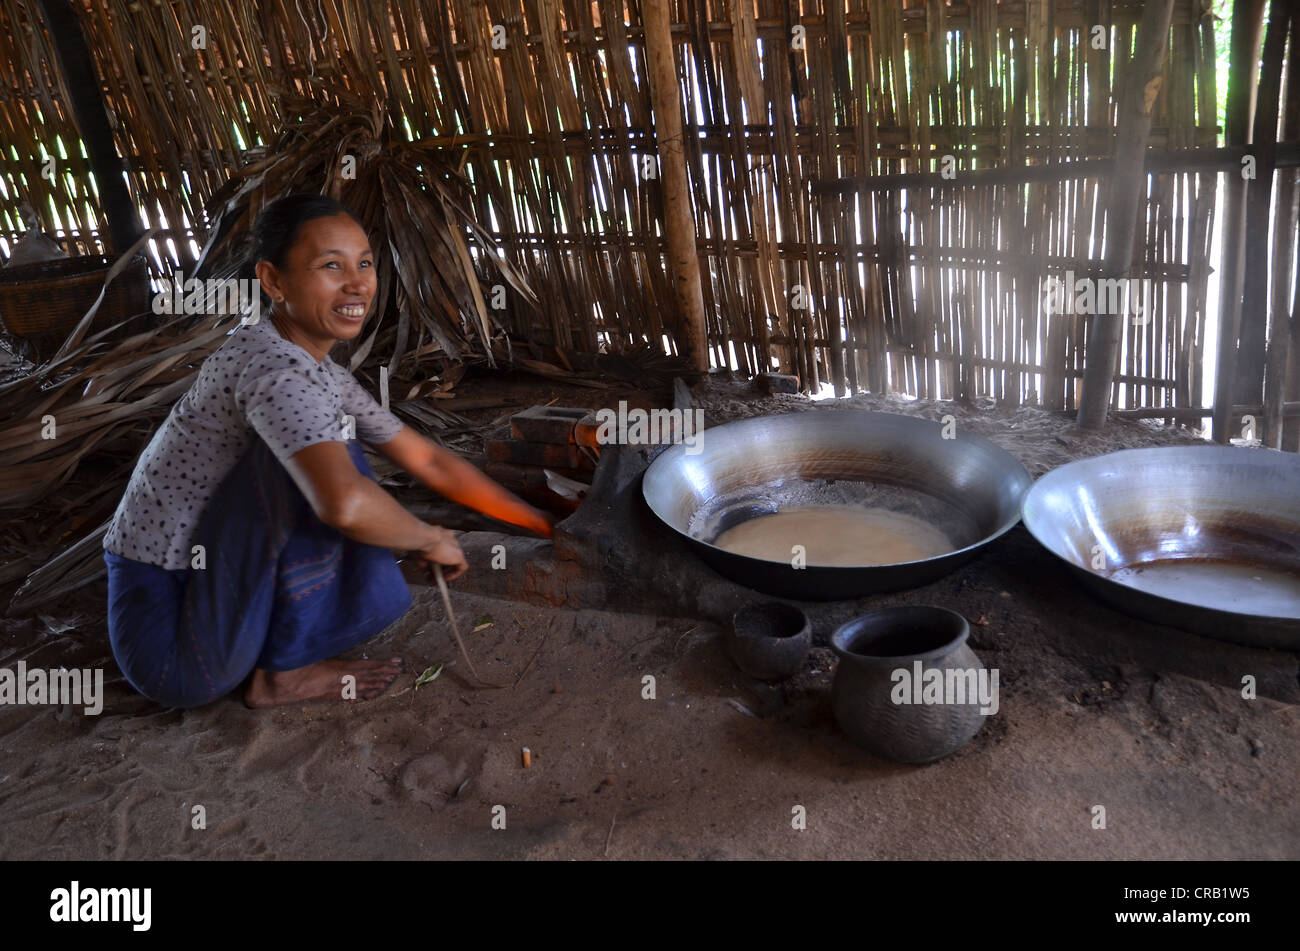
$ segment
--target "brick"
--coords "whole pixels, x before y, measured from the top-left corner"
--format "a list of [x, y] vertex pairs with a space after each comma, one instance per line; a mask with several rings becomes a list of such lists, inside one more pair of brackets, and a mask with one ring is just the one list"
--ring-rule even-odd
[[[537, 466], [528, 466], [488, 461], [481, 467], [488, 476], [506, 486], [546, 485], [545, 468]], [[589, 483], [593, 475], [591, 468], [581, 469], [544, 467], [562, 476]]]
[[566, 445], [574, 442], [573, 432], [575, 424], [593, 411], [588, 409], [537, 405], [511, 417], [511, 433], [514, 438], [531, 442]]
[[[488, 462], [484, 467], [485, 473], [496, 481], [530, 503], [549, 510], [570, 513], [577, 509], [578, 504], [551, 491], [547, 485], [545, 474], [542, 468], [525, 466], [518, 466], [506, 463]], [[590, 474], [575, 474], [571, 476], [579, 479], [590, 478]]]
[[534, 467], [519, 466], [507, 463], [493, 462], [487, 462], [484, 466], [484, 472], [495, 481], [517, 493], [526, 487], [535, 487], [539, 485], [545, 485], [545, 477], [542, 469]]
[[489, 461], [519, 465], [542, 466], [549, 468], [590, 469], [594, 466], [579, 450], [576, 445], [561, 445], [546, 443], [525, 442], [516, 440], [492, 440], [486, 444], [486, 454]]
[[[627, 412], [627, 445], [649, 445], [670, 444], [681, 440], [684, 435], [683, 428], [696, 425], [695, 409], [679, 409], [674, 417], [664, 408], [631, 407]], [[596, 439], [601, 424], [594, 412], [580, 420], [575, 428], [574, 433], [577, 445], [593, 449], [599, 454], [600, 444]], [[644, 439], [634, 439], [636, 427], [633, 422], [636, 417], [641, 417], [644, 411]], [[616, 420], [610, 435], [616, 438], [618, 434]], [[686, 414], [692, 414], [689, 423], [684, 424], [682, 417]]]
[[599, 453], [600, 445], [596, 440], [596, 436], [600, 423], [595, 412], [590, 412], [577, 422], [573, 432], [575, 441], [577, 445], [586, 447]]

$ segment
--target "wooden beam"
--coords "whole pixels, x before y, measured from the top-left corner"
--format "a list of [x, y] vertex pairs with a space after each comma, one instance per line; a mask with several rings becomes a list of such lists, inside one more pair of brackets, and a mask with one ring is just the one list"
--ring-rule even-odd
[[[955, 179], [946, 179], [939, 173], [912, 173], [832, 179], [811, 184], [813, 193], [847, 195], [862, 191], [882, 191], [906, 188], [958, 188], [974, 186], [991, 186], [1112, 177], [1116, 171], [1116, 158], [1107, 158], [1022, 166], [960, 171]], [[1240, 171], [1243, 157], [1256, 154], [1253, 148], [1243, 145], [1233, 147], [1181, 149], [1147, 149], [1145, 160], [1146, 173]], [[1274, 144], [1274, 168], [1300, 166], [1300, 141], [1287, 141]]]
[[[1284, 403], [1283, 421], [1279, 448], [1285, 451], [1300, 452], [1300, 413], [1296, 413], [1296, 418], [1290, 418], [1285, 411], [1286, 406], [1294, 405], [1300, 407], [1300, 279], [1296, 283], [1292, 305], [1290, 325], [1290, 340], [1288, 348], [1284, 387], [1284, 399], [1292, 402]], [[1297, 242], [1297, 274], [1300, 278], [1300, 242]]]
[[75, 12], [69, 0], [38, 0], [37, 4], [54, 43], [57, 66], [65, 80], [64, 85], [79, 133], [86, 146], [89, 163], [94, 174], [111, 240], [110, 255], [121, 255], [133, 245], [143, 233], [143, 227], [124, 180], [124, 165], [116, 150], [101, 92], [101, 84]]
[[[1103, 275], [1126, 279], [1131, 269], [1139, 213], [1145, 206], [1141, 199], [1147, 179], [1144, 161], [1154, 105], [1163, 79], [1163, 64], [1168, 47], [1173, 0], [1147, 0], [1137, 31], [1137, 50], [1128, 64], [1125, 86], [1120, 105], [1115, 177], [1111, 180], [1106, 217], [1106, 248], [1103, 260]], [[1120, 340], [1125, 322], [1117, 315], [1093, 315], [1087, 343], [1086, 360], [1077, 424], [1086, 429], [1101, 429], [1105, 424], [1110, 403]]]
[[[1228, 414], [1233, 401], [1233, 379], [1235, 372], [1244, 275], [1246, 212], [1246, 183], [1239, 172], [1226, 174], [1220, 244], [1223, 255], [1220, 277], [1219, 323], [1214, 402], [1216, 409], [1212, 429], [1214, 441], [1226, 444], [1231, 436]], [[1249, 143], [1254, 113], [1258, 65], [1266, 0], [1235, 0], [1233, 11], [1229, 77], [1226, 112], [1225, 144], [1230, 147]]]
[[[1292, 0], [1272, 0], [1263, 53], [1252, 139], [1257, 154], [1256, 177], [1247, 181], [1247, 207], [1242, 307], [1233, 393], [1236, 402], [1257, 402], [1262, 399], [1265, 372], [1267, 331], [1269, 314], [1270, 217], [1274, 177], [1273, 155], [1276, 145], [1282, 86], [1283, 62]], [[1273, 262], [1279, 273], [1288, 268], [1288, 262]]]
[[[1300, 274], [1300, 245], [1296, 230], [1300, 220], [1300, 184], [1295, 173], [1283, 171], [1278, 177], [1278, 196], [1274, 234], [1276, 267], [1272, 296], [1264, 395], [1265, 409], [1265, 429], [1264, 444], [1272, 448], [1283, 448], [1288, 432], [1297, 430], [1295, 421], [1288, 421], [1280, 410], [1288, 395], [1288, 385], [1300, 390], [1300, 367], [1287, 372], [1294, 353], [1293, 338], [1296, 332], [1297, 303], [1300, 303], [1300, 287], [1295, 298], [1288, 299], [1292, 279]], [[1293, 12], [1289, 24], [1290, 35], [1283, 102], [1282, 135], [1300, 134], [1300, 65], [1296, 58], [1300, 53], [1300, 17]], [[1300, 397], [1299, 391], [1290, 398]]]
[[[1283, 399], [1300, 406], [1300, 239], [1296, 243], [1295, 286], [1290, 313], [1289, 340], [1282, 380]], [[1300, 16], [1292, 16], [1291, 58], [1292, 81], [1288, 83], [1288, 123], [1293, 119], [1300, 121], [1296, 114], [1300, 109], [1300, 64], [1296, 61], [1300, 53]], [[1288, 418], [1284, 411], [1281, 429], [1280, 448], [1285, 451], [1300, 452], [1300, 413], [1294, 419]], [[1275, 339], [1280, 339], [1283, 332], [1280, 327], [1274, 330]], [[1295, 190], [1300, 195], [1300, 187]]]
[[669, 0], [645, 0], [642, 6], [650, 87], [661, 168], [665, 226], [675, 295], [678, 306], [679, 344], [684, 347], [688, 359], [695, 370], [707, 373], [709, 363], [706, 326], [696, 241], [696, 231], [684, 154], [678, 78], [670, 29]]
[[[1168, 418], [1180, 421], [1195, 421], [1212, 417], [1214, 413], [1213, 408], [1188, 407], [1143, 407], [1126, 410], [1118, 410], [1113, 414], [1115, 418], [1134, 420], [1139, 419]], [[1235, 405], [1231, 408], [1230, 417], [1235, 420], [1247, 415], [1262, 416], [1266, 411], [1265, 407], [1258, 404], [1252, 405]], [[1279, 415], [1289, 419], [1300, 419], [1300, 401], [1282, 403], [1278, 408]]]

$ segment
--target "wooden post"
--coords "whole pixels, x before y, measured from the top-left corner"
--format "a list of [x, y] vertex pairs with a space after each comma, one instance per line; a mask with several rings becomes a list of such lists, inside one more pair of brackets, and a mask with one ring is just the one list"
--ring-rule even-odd
[[[1300, 404], [1300, 241], [1296, 241], [1295, 273], [1297, 277], [1290, 313], [1289, 344], [1282, 344], [1287, 349], [1285, 365], [1280, 382], [1284, 401]], [[1293, 14], [1291, 20], [1290, 63], [1291, 75], [1288, 81], [1287, 104], [1287, 128], [1296, 128], [1300, 121], [1300, 65], [1296, 59], [1300, 54], [1300, 16]], [[1300, 413], [1293, 417], [1284, 413], [1281, 425], [1280, 448], [1285, 451], [1300, 452]], [[1274, 331], [1275, 341], [1284, 331], [1280, 323]], [[1293, 221], [1300, 217], [1300, 211], [1292, 210]]]
[[670, 30], [669, 0], [645, 0], [642, 6], [646, 52], [656, 135], [661, 163], [665, 225], [673, 284], [678, 305], [680, 338], [692, 367], [698, 371], [707, 372], [709, 365], [706, 328], [696, 238], [696, 229], [688, 184], [683, 144], [679, 89]]
[[[1264, 385], [1269, 304], [1269, 269], [1270, 217], [1274, 177], [1274, 163], [1282, 87], [1283, 56], [1287, 40], [1288, 12], [1283, 1], [1273, 0], [1262, 54], [1263, 66], [1258, 87], [1252, 139], [1255, 148], [1256, 174], [1247, 184], [1247, 213], [1244, 237], [1245, 253], [1242, 306], [1234, 390], [1235, 402], [1260, 402]], [[1274, 263], [1279, 274], [1289, 268], [1289, 261]]]
[[[1227, 173], [1220, 246], [1223, 254], [1220, 279], [1219, 322], [1212, 435], [1215, 441], [1226, 444], [1232, 434], [1229, 430], [1237, 352], [1237, 337], [1240, 324], [1245, 254], [1245, 204], [1246, 183], [1239, 171]], [[1229, 80], [1226, 110], [1225, 145], [1230, 147], [1247, 144], [1253, 119], [1265, 0], [1237, 0], [1233, 8]]]
[[100, 80], [96, 72], [75, 12], [68, 0], [37, 0], [46, 25], [54, 43], [58, 68], [66, 81], [64, 85], [79, 133], [86, 146], [90, 165], [95, 177], [110, 235], [100, 235], [111, 255], [121, 255], [135, 243], [144, 232], [139, 214], [131, 201], [123, 176], [123, 163], [116, 150], [100, 88]]
[[[1300, 243], [1296, 239], [1296, 229], [1300, 219], [1300, 190], [1295, 172], [1284, 170], [1278, 176], [1278, 196], [1274, 231], [1275, 277], [1270, 305], [1271, 317], [1268, 337], [1264, 397], [1264, 426], [1263, 445], [1281, 449], [1286, 429], [1294, 429], [1294, 421], [1289, 427], [1281, 409], [1286, 398], [1288, 385], [1300, 386], [1300, 379], [1288, 376], [1287, 370], [1292, 357], [1292, 339], [1295, 333], [1296, 309], [1288, 295], [1291, 279], [1300, 269]], [[1282, 122], [1283, 135], [1300, 135], [1300, 64], [1295, 61], [1300, 52], [1300, 17], [1293, 12], [1290, 17], [1290, 45], [1282, 102], [1284, 106]]]
[[[1118, 173], [1112, 181], [1107, 204], [1106, 245], [1101, 274], [1109, 278], [1127, 278], [1131, 268], [1138, 214], [1145, 208], [1142, 198], [1146, 181], [1144, 157], [1152, 120], [1152, 112], [1162, 81], [1163, 64], [1168, 45], [1173, 0], [1146, 0], [1137, 33], [1137, 50], [1127, 65], [1126, 83], [1120, 106], [1116, 164]], [[1125, 315], [1094, 314], [1088, 336], [1082, 394], [1076, 422], [1081, 428], [1100, 429], [1106, 424], [1119, 346], [1124, 330]]]
[[[1300, 282], [1298, 282], [1293, 297], [1290, 326], [1290, 343], [1288, 349], [1284, 393], [1284, 400], [1300, 402]], [[1294, 418], [1289, 418], [1284, 414], [1280, 443], [1280, 447], [1283, 451], [1300, 452], [1300, 413]], [[1300, 271], [1300, 242], [1297, 242], [1297, 270]]]

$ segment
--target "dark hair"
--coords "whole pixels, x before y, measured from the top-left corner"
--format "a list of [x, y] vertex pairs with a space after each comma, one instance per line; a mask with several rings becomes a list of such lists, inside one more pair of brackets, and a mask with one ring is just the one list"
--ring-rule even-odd
[[347, 215], [365, 229], [360, 219], [341, 203], [327, 196], [311, 194], [293, 194], [273, 201], [260, 212], [253, 226], [253, 245], [245, 265], [250, 278], [258, 262], [268, 260], [277, 268], [283, 267], [288, 252], [292, 247], [303, 224], [316, 218], [331, 217], [341, 214]]

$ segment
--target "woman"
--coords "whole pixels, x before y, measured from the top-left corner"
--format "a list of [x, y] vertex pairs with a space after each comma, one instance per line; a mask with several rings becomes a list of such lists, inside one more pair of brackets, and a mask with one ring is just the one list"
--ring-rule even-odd
[[389, 549], [412, 551], [455, 578], [468, 568], [453, 533], [415, 518], [372, 480], [358, 437], [447, 499], [550, 537], [553, 519], [500, 487], [470, 464], [411, 430], [369, 396], [349, 373], [326, 356], [336, 342], [358, 336], [376, 290], [373, 254], [362, 226], [341, 204], [322, 196], [286, 197], [266, 207], [255, 223], [254, 273], [274, 304], [264, 318], [240, 327], [205, 364], [140, 457], [104, 541], [109, 587], [109, 635], [115, 659], [136, 691], [171, 707], [199, 707], [245, 684], [244, 700], [252, 708], [329, 699], [368, 699], [381, 693], [400, 671], [400, 660], [348, 661], [327, 659], [366, 640], [406, 613], [412, 600]]

